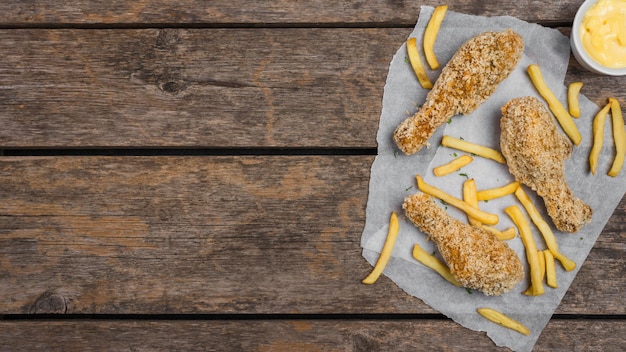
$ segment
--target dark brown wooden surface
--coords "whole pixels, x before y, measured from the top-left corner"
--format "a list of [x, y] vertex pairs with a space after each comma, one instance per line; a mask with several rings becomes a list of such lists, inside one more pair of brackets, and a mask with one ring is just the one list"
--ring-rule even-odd
[[84, 147], [88, 146], [243, 147], [273, 146], [288, 147], [374, 147], [383, 85], [391, 57], [407, 33], [407, 29], [156, 29], [134, 30], [0, 30], [0, 47], [12, 54], [0, 62], [0, 76], [5, 85], [0, 92], [0, 112], [4, 127], [0, 131], [0, 139], [5, 147]]
[[94, 0], [74, 0], [50, 3], [34, 0], [10, 0], [0, 3], [0, 22], [7, 26], [109, 25], [179, 25], [177, 24], [224, 26], [231, 25], [296, 26], [300, 25], [311, 26], [322, 24], [359, 24], [372, 27], [379, 26], [414, 26], [421, 5], [435, 6], [445, 3], [454, 11], [479, 15], [513, 15], [527, 21], [549, 23], [570, 23], [583, 0], [562, 1], [558, 2], [504, 0], [485, 3], [477, 0], [441, 1], [384, 0], [362, 1], [341, 1], [325, 0], [297, 1], [289, 0], [265, 1], [252, 4], [226, 0], [209, 1], [195, 0], [160, 0], [138, 1], [115, 0], [104, 3]]
[[[3, 346], [6, 351], [23, 350], [59, 350], [73, 352], [136, 350], [163, 351], [257, 351], [264, 352], [287, 351], [403, 351], [411, 350], [438, 351], [483, 351], [498, 350], [484, 333], [475, 332], [468, 334], [466, 330], [455, 323], [445, 320], [421, 320], [417, 318], [396, 320], [326, 320], [312, 319], [240, 321], [224, 320], [190, 320], [174, 321], [152, 320], [126, 321], [91, 320], [71, 321], [16, 321], [0, 322], [0, 329], [9, 337]], [[558, 352], [585, 351], [618, 351], [626, 342], [623, 332], [626, 328], [624, 321], [595, 319], [591, 320], [552, 320], [547, 326], [535, 347], [535, 351]], [[583, 335], [592, 341], [582, 347], [575, 335]]]
[[[384, 276], [373, 287], [359, 284], [371, 268], [362, 257], [359, 243], [364, 224], [370, 168], [374, 157], [384, 83], [391, 58], [415, 23], [421, 5], [439, 5], [432, 1], [277, 1], [258, 4], [236, 1], [74, 1], [4, 1], [0, 3], [0, 246], [0, 350], [232, 350], [359, 351], [382, 350], [499, 350], [486, 335], [464, 329], [398, 288]], [[605, 351], [626, 349], [626, 265], [624, 257], [626, 202], [623, 198], [535, 347], [535, 351]], [[554, 27], [566, 34], [579, 2], [500, 1], [489, 3], [467, 0], [448, 2], [451, 10], [477, 15], [508, 15]], [[626, 80], [622, 77], [603, 77], [586, 72], [572, 57], [565, 82], [584, 81], [583, 93], [599, 105], [612, 95], [626, 103]]]

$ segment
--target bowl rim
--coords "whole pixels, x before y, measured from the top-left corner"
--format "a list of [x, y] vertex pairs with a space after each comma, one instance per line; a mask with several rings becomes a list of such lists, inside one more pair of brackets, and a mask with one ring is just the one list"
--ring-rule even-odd
[[586, 51], [582, 43], [582, 41], [579, 35], [582, 19], [589, 8], [596, 4], [600, 0], [586, 0], [578, 9], [574, 18], [571, 33], [570, 32], [572, 50], [575, 57], [579, 63], [588, 69], [597, 73], [614, 76], [619, 76], [626, 75], [626, 68], [618, 68], [620, 69], [606, 67], [596, 62]]

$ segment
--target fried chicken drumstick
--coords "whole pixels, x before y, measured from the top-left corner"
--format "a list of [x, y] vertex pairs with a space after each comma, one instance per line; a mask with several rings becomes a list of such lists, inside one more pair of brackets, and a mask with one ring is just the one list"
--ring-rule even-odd
[[472, 112], [495, 91], [497, 85], [509, 75], [517, 65], [522, 56], [523, 50], [523, 38], [511, 30], [501, 32], [485, 32], [471, 39], [461, 46], [443, 69], [440, 76], [427, 96], [422, 108], [413, 116], [407, 119], [396, 128], [393, 137], [396, 144], [407, 155], [412, 154], [420, 150], [426, 143], [435, 130], [453, 116], [461, 113], [468, 114]]
[[536, 191], [539, 196], [543, 198], [548, 214], [558, 230], [568, 232], [575, 232], [592, 219], [592, 208], [574, 195], [564, 177], [564, 160], [569, 158], [572, 151], [572, 145], [568, 139], [558, 131], [554, 119], [543, 103], [533, 97], [514, 98], [502, 107], [501, 130], [500, 144], [502, 153], [505, 157], [510, 172], [518, 181]]
[[440, 253], [448, 265], [453, 276], [465, 287], [476, 289], [487, 295], [500, 295], [513, 289], [522, 279], [524, 275], [522, 264], [516, 253], [505, 243], [497, 239], [494, 234], [482, 228], [469, 225], [454, 218], [435, 203], [432, 197], [423, 193], [418, 193], [405, 198], [403, 205], [406, 215], [419, 229], [429, 235], [436, 244]]

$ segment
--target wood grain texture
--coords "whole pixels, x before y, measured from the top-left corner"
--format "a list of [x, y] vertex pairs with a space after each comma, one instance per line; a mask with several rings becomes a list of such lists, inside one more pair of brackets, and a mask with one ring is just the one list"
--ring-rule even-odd
[[[359, 282], [372, 269], [361, 256], [359, 242], [364, 223], [371, 156], [268, 156], [260, 157], [0, 157], [0, 280], [1, 314], [50, 313], [164, 314], [187, 313], [313, 314], [370, 313], [436, 313], [420, 301], [406, 294], [384, 276], [376, 285], [366, 286]], [[556, 313], [567, 314], [625, 314], [626, 268], [623, 252], [626, 201], [622, 201]]]
[[407, 34], [406, 29], [359, 29], [343, 30], [321, 29], [147, 29], [135, 30], [0, 30], [0, 46], [9, 54], [0, 63], [0, 147], [99, 147], [132, 146], [175, 147], [179, 146], [222, 147], [287, 146], [292, 147], [358, 147], [374, 145], [385, 78], [392, 55]]
[[[147, 24], [225, 25], [232, 24], [256, 25], [289, 24], [355, 24], [406, 26], [413, 25], [421, 5], [435, 6], [440, 5], [441, 1], [427, 0], [423, 1], [399, 0], [348, 1], [315, 0], [307, 1], [268, 1], [245, 3], [221, 0], [212, 1], [192, 0], [175, 1], [169, 0], [152, 0], [132, 1], [116, 0], [104, 2], [89, 0], [74, 0], [48, 3], [35, 0], [10, 0], [0, 3], [0, 24], [7, 26], [29, 26], [114, 24], [118, 25]], [[577, 0], [554, 2], [505, 0], [487, 3], [477, 0], [464, 0], [460, 1], [448, 1], [451, 10], [472, 14], [489, 15], [511, 15], [528, 21], [551, 23], [571, 22], [577, 9], [583, 1]]]
[[[506, 348], [498, 348], [484, 333], [471, 331], [447, 320], [422, 320], [416, 319], [384, 320], [275, 320], [243, 321], [95, 321], [91, 320], [73, 321], [22, 321], [0, 322], [0, 340], [4, 341], [0, 350], [16, 352], [37, 350], [77, 352], [100, 351], [173, 351], [297, 351], [406, 351], [410, 350], [437, 351], [511, 351]], [[626, 339], [623, 332], [626, 328], [626, 323], [622, 321], [600, 320], [557, 320], [550, 321], [537, 342], [534, 351], [566, 352], [577, 351], [617, 351], [626, 346]]]
[[[44, 29], [0, 30], [0, 45], [7, 54], [0, 63], [0, 148], [217, 147], [375, 148], [384, 86], [390, 60], [411, 29], [315, 29], [174, 29], [108, 30]], [[572, 59], [566, 83], [581, 79], [585, 84], [582, 93], [601, 106], [610, 95], [626, 103], [626, 88], [621, 77], [598, 76], [585, 71]]]

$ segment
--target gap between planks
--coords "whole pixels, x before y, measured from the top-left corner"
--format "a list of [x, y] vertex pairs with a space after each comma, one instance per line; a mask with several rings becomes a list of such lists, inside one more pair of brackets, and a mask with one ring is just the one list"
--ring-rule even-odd
[[[30, 320], [140, 320], [160, 321], [181, 320], [217, 321], [222, 320], [235, 321], [258, 320], [375, 320], [379, 321], [398, 320], [444, 320], [451, 321], [451, 319], [442, 314], [381, 313], [347, 314], [340, 313], [336, 314], [258, 314], [247, 314], [242, 314], [10, 314], [0, 315], [0, 320], [5, 321]], [[551, 320], [626, 320], [626, 315], [622, 314], [615, 315], [603, 314], [554, 314]]]
[[0, 156], [116, 156], [364, 156], [377, 154], [377, 149], [365, 147], [361, 148], [343, 148], [279, 147], [272, 147], [212, 148], [167, 148], [162, 148], [52, 148], [30, 148], [0, 149]]
[[[69, 29], [83, 29], [87, 30], [100, 29], [108, 30], [113, 29], [127, 30], [136, 29], [248, 29], [300, 29], [305, 28], [346, 29], [373, 29], [396, 28], [414, 28], [415, 22], [388, 22], [316, 22], [310, 22], [300, 23], [296, 22], [288, 23], [180, 23], [114, 23], [110, 24], [106, 23], [43, 23], [9, 24], [0, 24], [0, 30], [21, 29], [42, 29], [46, 30]], [[535, 23], [548, 28], [571, 27], [572, 23], [565, 21], [539, 21]]]

